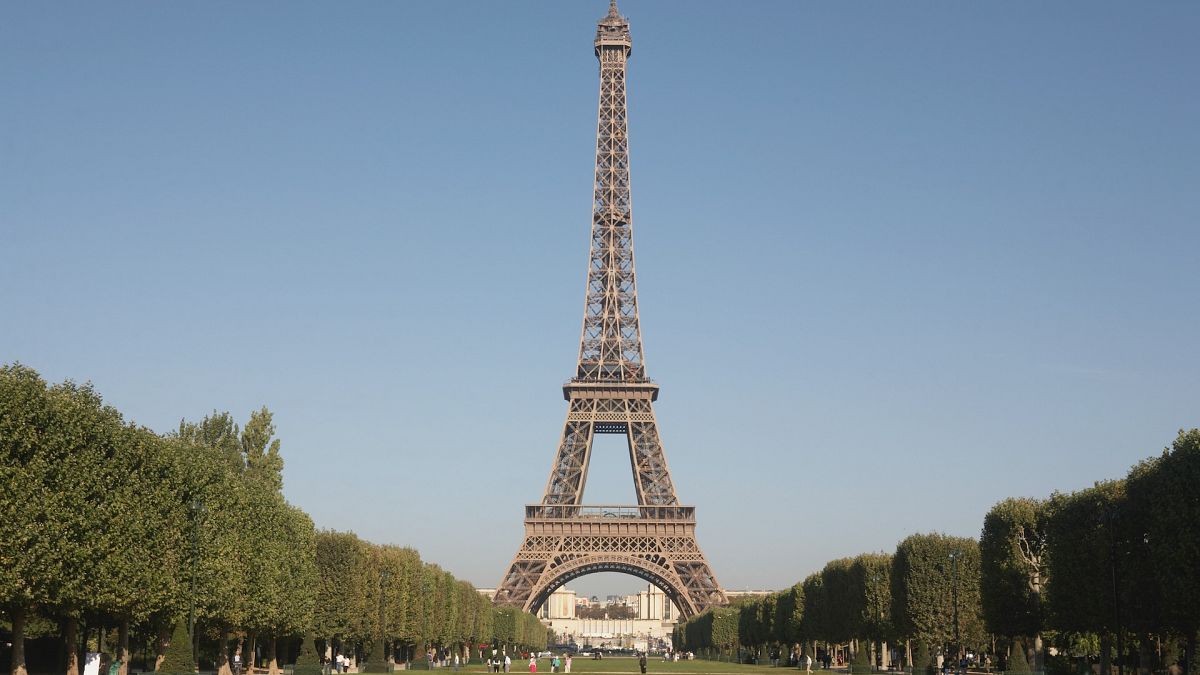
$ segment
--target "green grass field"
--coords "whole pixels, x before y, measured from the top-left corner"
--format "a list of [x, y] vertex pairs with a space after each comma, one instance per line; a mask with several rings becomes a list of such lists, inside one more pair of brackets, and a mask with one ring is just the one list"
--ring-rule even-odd
[[[650, 657], [647, 663], [647, 675], [672, 675], [699, 674], [712, 675], [757, 673], [761, 675], [793, 673], [801, 673], [798, 669], [785, 667], [773, 668], [769, 665], [753, 665], [695, 659], [690, 661], [666, 662], [657, 657]], [[640, 674], [637, 659], [633, 657], [612, 656], [597, 661], [587, 657], [573, 658], [572, 673], [624, 675], [631, 674]], [[527, 660], [514, 660], [510, 675], [525, 675], [529, 672]], [[539, 658], [538, 663], [538, 675], [550, 675], [550, 658]], [[483, 673], [487, 670], [481, 665], [470, 665], [466, 672]], [[834, 671], [814, 670], [814, 674], [835, 675]]]

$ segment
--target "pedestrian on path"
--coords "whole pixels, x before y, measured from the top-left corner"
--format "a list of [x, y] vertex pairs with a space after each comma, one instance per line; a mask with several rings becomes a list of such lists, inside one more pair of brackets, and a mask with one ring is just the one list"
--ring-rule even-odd
[[532, 653], [529, 662], [529, 671], [531, 674], [536, 674], [537, 670], [537, 666], [536, 657]]
[[564, 673], [571, 673], [572, 660], [572, 656], [569, 652], [565, 658], [565, 662], [564, 666], [565, 668]]
[[645, 675], [647, 671], [647, 660], [646, 653], [642, 652], [639, 657], [639, 665], [641, 674]]

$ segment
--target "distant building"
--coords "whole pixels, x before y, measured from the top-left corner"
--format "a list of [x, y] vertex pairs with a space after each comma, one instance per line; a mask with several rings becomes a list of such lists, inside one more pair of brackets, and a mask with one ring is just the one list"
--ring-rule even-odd
[[[670, 648], [672, 631], [680, 616], [678, 609], [662, 590], [652, 585], [647, 585], [646, 590], [627, 596], [608, 595], [611, 604], [626, 606], [634, 610], [634, 619], [583, 619], [578, 616], [576, 608], [600, 605], [597, 597], [578, 596], [575, 591], [562, 587], [553, 592], [538, 612], [538, 616], [545, 625], [552, 629], [561, 643], [573, 643], [578, 645], [608, 648], [630, 648], [638, 650], [658, 650]], [[490, 599], [495, 595], [496, 589], [477, 589], [480, 594]]]
[[543, 619], [572, 619], [576, 618], [577, 597], [575, 591], [561, 587], [552, 593], [537, 615]]
[[647, 590], [637, 594], [634, 607], [637, 612], [637, 618], [644, 620], [651, 620], [674, 621], [678, 616], [678, 612], [662, 590], [650, 585]]
[[610, 604], [630, 607], [634, 612], [632, 619], [581, 619], [575, 611], [577, 607], [597, 605], [596, 598], [588, 599], [577, 596], [575, 592], [562, 587], [554, 592], [537, 615], [553, 630], [559, 642], [602, 648], [630, 648], [640, 650], [662, 650], [670, 647], [672, 630], [678, 620], [679, 610], [660, 589], [649, 584], [644, 591], [628, 596], [610, 596]]
[[771, 590], [732, 590], [726, 589], [725, 592], [726, 597], [731, 601], [741, 598], [746, 598], [761, 597], [774, 594], [778, 591]]

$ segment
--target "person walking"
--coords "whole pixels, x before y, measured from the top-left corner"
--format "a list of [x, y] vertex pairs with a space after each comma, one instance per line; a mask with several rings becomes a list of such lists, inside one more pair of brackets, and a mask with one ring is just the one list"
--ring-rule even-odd
[[503, 661], [503, 671], [506, 673], [510, 672], [511, 666], [512, 661], [510, 656], [505, 651]]
[[564, 673], [571, 673], [572, 660], [572, 656], [569, 652], [565, 657], [564, 668], [565, 668]]
[[642, 675], [645, 675], [647, 671], [647, 659], [645, 651], [640, 653], [638, 664], [639, 662], [640, 671]]
[[537, 670], [537, 664], [535, 655], [531, 653], [529, 664], [529, 671], [531, 675], [536, 674]]
[[558, 669], [560, 665], [560, 658], [556, 655], [553, 656], [551, 661], [552, 673], [558, 673]]

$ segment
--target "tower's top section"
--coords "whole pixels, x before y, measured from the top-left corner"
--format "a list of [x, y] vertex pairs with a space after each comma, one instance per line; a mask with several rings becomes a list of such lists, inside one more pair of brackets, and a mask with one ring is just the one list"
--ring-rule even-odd
[[645, 372], [638, 314], [633, 252], [626, 94], [626, 62], [631, 49], [628, 21], [620, 15], [615, 0], [610, 0], [609, 12], [598, 24], [594, 50], [599, 62], [600, 78], [593, 210], [589, 268], [580, 354], [577, 373], [572, 383], [636, 385], [650, 385]]
[[616, 0], [610, 0], [609, 13], [598, 22], [595, 43], [595, 50], [598, 57], [602, 48], [608, 46], [623, 47], [627, 56], [631, 51], [631, 39], [628, 20], [619, 13]]

